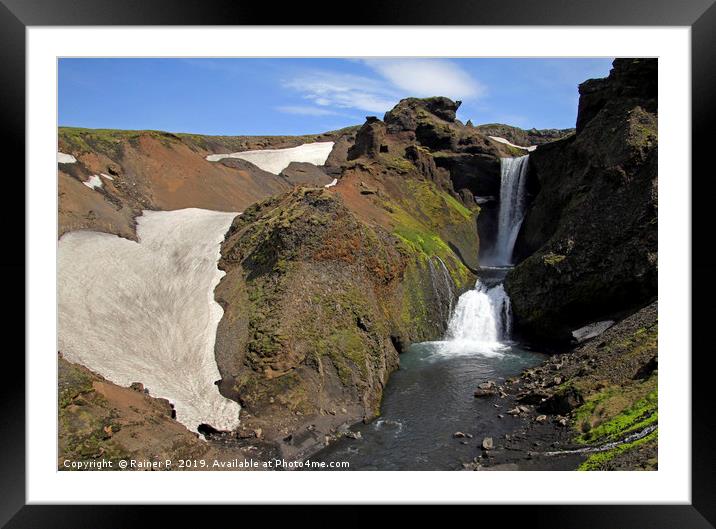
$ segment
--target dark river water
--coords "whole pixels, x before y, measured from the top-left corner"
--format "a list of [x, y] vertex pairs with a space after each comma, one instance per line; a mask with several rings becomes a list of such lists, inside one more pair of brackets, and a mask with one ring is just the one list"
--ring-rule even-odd
[[[537, 364], [544, 359], [543, 355], [526, 351], [512, 345], [503, 345], [497, 350], [484, 353], [446, 350], [445, 342], [425, 342], [414, 345], [400, 357], [400, 369], [392, 374], [385, 391], [380, 417], [368, 424], [357, 424], [350, 429], [361, 433], [362, 439], [343, 438], [311, 457], [312, 461], [348, 461], [352, 470], [455, 470], [480, 454], [480, 445], [484, 437], [498, 438], [511, 431], [514, 419], [507, 414], [500, 420], [497, 415], [508, 410], [495, 410], [494, 399], [475, 399], [473, 393], [479, 383], [489, 380], [497, 381], [519, 374], [523, 369]], [[453, 434], [457, 431], [472, 435], [472, 438], [454, 438]]]

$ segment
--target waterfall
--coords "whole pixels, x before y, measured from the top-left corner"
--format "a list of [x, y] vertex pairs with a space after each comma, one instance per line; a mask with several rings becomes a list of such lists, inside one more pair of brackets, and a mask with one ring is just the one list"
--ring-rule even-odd
[[511, 264], [513, 250], [524, 216], [526, 177], [529, 154], [515, 158], [501, 158], [501, 180], [497, 235], [492, 257], [493, 264], [502, 266]]
[[509, 299], [501, 283], [489, 288], [478, 280], [474, 289], [461, 295], [449, 322], [444, 344], [444, 353], [468, 353], [499, 354], [500, 350], [505, 348], [505, 341], [509, 340], [511, 332], [511, 307]]
[[[461, 295], [449, 320], [446, 334], [443, 343], [442, 352], [446, 354], [471, 354], [498, 355], [506, 348], [511, 336], [512, 317], [510, 300], [501, 282], [488, 286], [478, 279], [474, 289]], [[495, 245], [488, 259], [492, 265], [501, 268], [511, 265], [514, 246], [524, 217], [526, 181], [529, 154], [515, 158], [501, 158], [501, 180], [497, 235]]]
[[[438, 302], [441, 318], [441, 322], [446, 322], [452, 313], [454, 302], [454, 294], [455, 284], [445, 264], [440, 257], [434, 256], [428, 262], [433, 291]], [[439, 266], [434, 265], [433, 258], [437, 261]]]

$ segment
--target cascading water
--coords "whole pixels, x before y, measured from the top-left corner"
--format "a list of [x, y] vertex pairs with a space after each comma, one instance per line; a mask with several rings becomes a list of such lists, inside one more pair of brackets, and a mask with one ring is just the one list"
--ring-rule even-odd
[[455, 309], [449, 321], [443, 349], [444, 353], [455, 354], [478, 353], [486, 355], [497, 354], [506, 347], [505, 342], [509, 339], [511, 331], [511, 307], [509, 298], [501, 284], [489, 288], [478, 279], [474, 289], [467, 292], [460, 296]]
[[491, 258], [488, 260], [493, 264], [499, 266], [507, 266], [511, 264], [513, 250], [524, 216], [526, 180], [529, 155], [515, 158], [501, 158], [501, 180], [497, 235]]
[[[459, 299], [449, 322], [443, 349], [446, 353], [469, 353], [496, 354], [507, 348], [511, 333], [511, 309], [510, 300], [501, 282], [489, 287], [479, 280], [474, 289], [463, 294]], [[515, 242], [524, 218], [526, 179], [529, 155], [519, 157], [501, 159], [501, 176], [500, 203], [496, 241], [492, 253], [487, 260], [492, 266], [501, 267], [510, 267]]]

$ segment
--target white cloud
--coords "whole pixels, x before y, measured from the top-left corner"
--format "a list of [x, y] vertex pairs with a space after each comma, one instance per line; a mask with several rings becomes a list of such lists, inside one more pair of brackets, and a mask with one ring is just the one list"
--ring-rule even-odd
[[291, 105], [287, 106], [280, 106], [275, 108], [280, 112], [291, 114], [311, 116], [319, 116], [336, 115], [340, 113], [331, 110], [314, 106], [302, 105]]
[[284, 83], [285, 86], [303, 93], [303, 97], [315, 104], [323, 107], [344, 108], [352, 108], [370, 112], [384, 112], [392, 107], [397, 101], [398, 95], [381, 81], [356, 75], [313, 70], [302, 74]]
[[309, 106], [299, 105], [278, 108], [282, 111], [308, 115], [326, 115], [339, 109], [355, 109], [380, 115], [390, 109], [402, 98], [411, 97], [445, 96], [462, 100], [477, 99], [485, 93], [485, 87], [473, 78], [456, 63], [440, 59], [365, 59], [360, 61], [371, 69], [376, 75], [374, 77], [320, 70], [304, 71], [283, 83], [286, 87], [301, 93], [302, 97], [313, 104]]
[[457, 64], [446, 60], [426, 59], [366, 59], [364, 62], [378, 73], [394, 86], [404, 92], [417, 97], [444, 96], [460, 100], [477, 98], [485, 93], [485, 87], [471, 76]]

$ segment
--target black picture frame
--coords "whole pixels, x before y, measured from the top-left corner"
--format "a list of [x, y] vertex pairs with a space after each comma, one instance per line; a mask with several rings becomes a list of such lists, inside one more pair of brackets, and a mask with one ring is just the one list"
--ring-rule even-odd
[[[27, 26], [98, 25], [312, 25], [321, 24], [380, 25], [487, 25], [690, 26], [692, 43], [692, 179], [680, 175], [662, 175], [681, 178], [692, 188], [692, 284], [699, 284], [692, 292], [692, 503], [688, 505], [581, 505], [483, 506], [482, 513], [535, 527], [566, 528], [707, 528], [716, 523], [716, 457], [710, 443], [716, 434], [716, 421], [712, 407], [711, 352], [705, 331], [711, 326], [709, 304], [714, 297], [714, 265], [709, 258], [712, 222], [707, 213], [707, 202], [713, 198], [714, 175], [707, 162], [714, 140], [710, 128], [716, 119], [716, 6], [713, 0], [569, 0], [520, 0], [480, 1], [438, 0], [380, 2], [371, 0], [344, 6], [315, 1], [307, 13], [301, 3], [283, 3], [278, 10], [275, 4], [237, 0], [0, 0], [0, 96], [3, 148], [10, 152], [25, 153], [25, 30]], [[8, 174], [4, 182], [7, 228], [1, 231], [8, 251], [0, 264], [5, 282], [3, 289], [14, 310], [5, 310], [4, 337], [16, 337], [18, 348], [6, 345], [2, 389], [2, 448], [0, 452], [0, 525], [8, 527], [124, 527], [143, 522], [157, 507], [25, 505], [25, 362], [19, 352], [24, 343], [25, 311], [18, 310], [17, 299], [24, 299], [24, 288], [32, 278], [26, 276], [24, 259], [25, 235], [11, 219], [24, 219], [24, 180]], [[171, 512], [187, 523], [221, 519], [227, 508], [212, 506], [189, 512], [185, 507], [173, 507]], [[344, 15], [322, 20], [318, 12], [335, 13], [343, 11]], [[25, 174], [24, 157], [20, 157], [14, 174]], [[672, 351], [687, 359], [691, 351]], [[559, 502], [559, 490], [555, 490], [555, 500]]]

